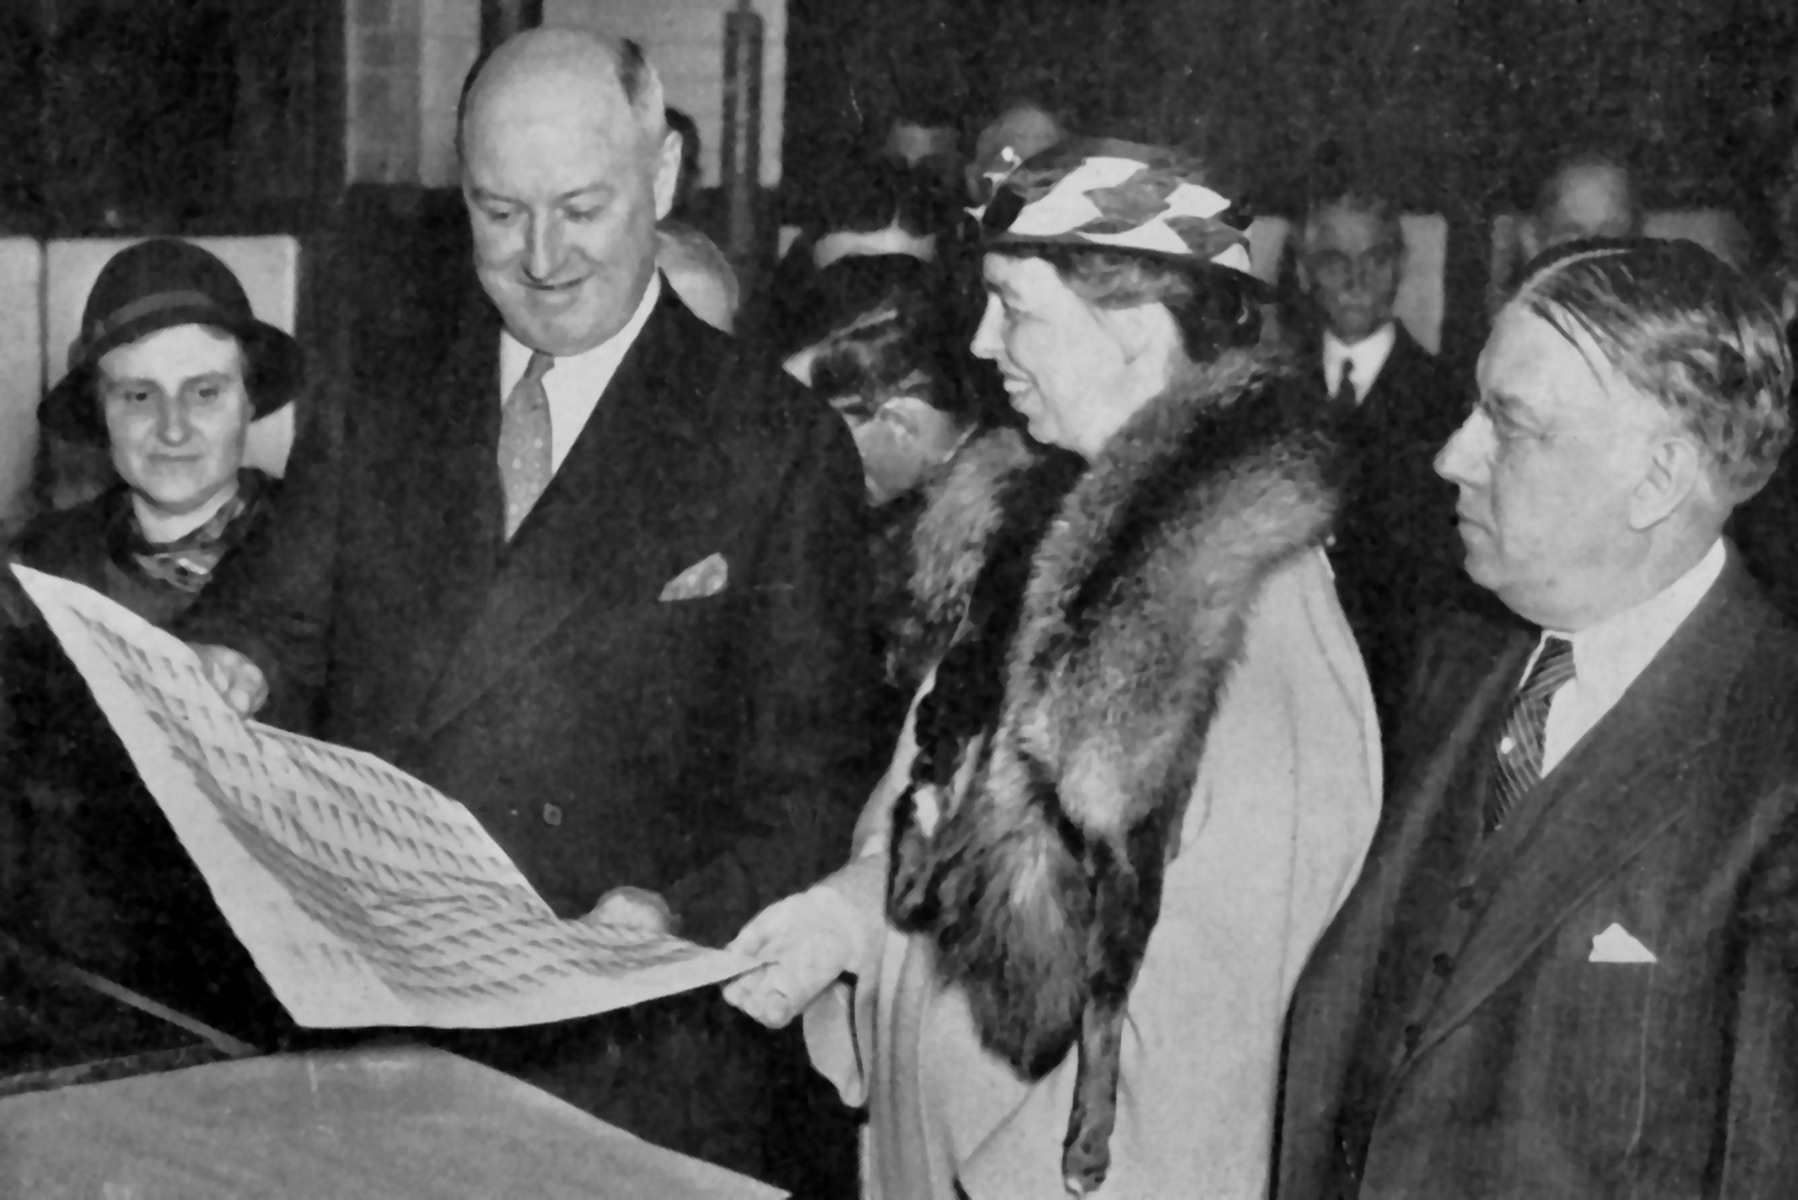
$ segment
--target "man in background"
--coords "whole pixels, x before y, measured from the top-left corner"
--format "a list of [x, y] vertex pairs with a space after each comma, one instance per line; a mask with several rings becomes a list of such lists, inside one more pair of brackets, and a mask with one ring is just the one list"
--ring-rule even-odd
[[1453, 492], [1431, 469], [1432, 460], [1465, 413], [1465, 391], [1393, 315], [1407, 252], [1397, 206], [1381, 196], [1349, 190], [1314, 205], [1305, 218], [1298, 262], [1300, 284], [1316, 322], [1302, 351], [1310, 386], [1336, 419], [1348, 465], [1344, 504], [1330, 553], [1341, 600], [1366, 661], [1383, 729], [1391, 730], [1411, 671], [1416, 635], [1427, 614], [1449, 604], [1463, 591], [1453, 530]]
[[1566, 158], [1541, 186], [1535, 209], [1521, 227], [1519, 235], [1526, 261], [1547, 250], [1578, 239], [1594, 237], [1631, 237], [1641, 234], [1643, 217], [1629, 170], [1620, 160], [1601, 152], [1583, 152]]

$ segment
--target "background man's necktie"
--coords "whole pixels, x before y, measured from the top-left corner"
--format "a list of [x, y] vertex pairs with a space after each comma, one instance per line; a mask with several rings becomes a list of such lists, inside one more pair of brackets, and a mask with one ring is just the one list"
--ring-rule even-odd
[[504, 402], [498, 448], [498, 461], [505, 492], [505, 537], [510, 540], [549, 482], [553, 472], [551, 414], [542, 379], [555, 363], [550, 354], [534, 352], [525, 371]]
[[1576, 676], [1572, 644], [1564, 638], [1548, 636], [1526, 680], [1511, 701], [1497, 748], [1495, 769], [1483, 816], [1485, 832], [1492, 833], [1501, 826], [1519, 798], [1540, 780], [1545, 726], [1553, 695]]
[[1354, 368], [1352, 360], [1344, 359], [1339, 374], [1337, 386], [1333, 396], [1333, 403], [1340, 406], [1353, 407], [1358, 404], [1359, 398], [1354, 383]]

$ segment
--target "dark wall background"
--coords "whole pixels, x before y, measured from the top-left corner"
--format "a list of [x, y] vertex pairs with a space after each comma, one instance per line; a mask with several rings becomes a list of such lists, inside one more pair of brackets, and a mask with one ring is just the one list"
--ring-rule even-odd
[[341, 82], [344, 52], [341, 0], [35, 0], [0, 5], [0, 172], [0, 226], [9, 231], [59, 235], [107, 232], [301, 232], [314, 226], [343, 183]]
[[[806, 218], [901, 115], [960, 126], [965, 140], [1007, 101], [1030, 96], [1061, 110], [1076, 128], [1195, 146], [1254, 207], [1289, 213], [1302, 207], [1320, 161], [1331, 175], [1368, 174], [1410, 206], [1448, 215], [1450, 313], [1478, 310], [1488, 255], [1483, 236], [1495, 212], [1525, 204], [1552, 159], [1573, 145], [1606, 144], [1633, 163], [1652, 207], [1725, 204], [1763, 234], [1765, 186], [1795, 123], [1792, 74], [1798, 69], [1798, 3], [1793, 0], [788, 0], [785, 178], [778, 204], [783, 219]], [[315, 239], [341, 221], [360, 229], [344, 187], [344, 0], [15, 0], [0, 10], [0, 230], [43, 234], [284, 231]], [[486, 29], [535, 20], [531, 0], [465, 0], [481, 4]], [[377, 188], [400, 225], [414, 219], [412, 188]], [[323, 270], [309, 270], [301, 321], [328, 283]]]
[[1275, 209], [1301, 204], [1309, 162], [1333, 145], [1348, 163], [1379, 172], [1415, 206], [1526, 201], [1548, 160], [1572, 143], [1614, 144], [1641, 169], [1659, 204], [1726, 202], [1756, 182], [1767, 139], [1780, 135], [1775, 114], [1798, 64], [1798, 7], [1789, 0], [830, 0], [789, 0], [787, 175], [799, 191], [822, 186], [853, 148], [881, 137], [893, 115], [904, 112], [959, 121], [970, 134], [1009, 98], [1045, 99], [1085, 129], [1201, 147]]
[[1441, 211], [1450, 219], [1447, 343], [1477, 338], [1493, 214], [1528, 204], [1553, 161], [1570, 149], [1602, 146], [1631, 163], [1649, 207], [1727, 206], [1762, 240], [1768, 225], [1763, 199], [1779, 153], [1794, 137], [1793, 73], [1798, 70], [1798, 3], [1787, 0], [790, 0], [784, 193], [789, 217], [809, 216], [808, 198], [827, 194], [899, 114], [959, 125], [965, 150], [978, 127], [1013, 98], [1034, 98], [1060, 111], [1076, 129], [1194, 146], [1255, 209], [1291, 213], [1302, 209], [1310, 190], [1365, 175], [1413, 209]]
[[[1525, 200], [1548, 160], [1570, 143], [1612, 143], [1637, 165], [1656, 204], [1734, 203], [1759, 190], [1772, 147], [1791, 135], [1791, 75], [1798, 66], [1798, 3], [1777, 0], [789, 0], [786, 188], [790, 200], [829, 187], [853, 152], [879, 140], [895, 114], [959, 123], [968, 135], [1010, 98], [1040, 97], [1081, 128], [1201, 147], [1267, 208], [1301, 205], [1310, 163], [1327, 147], [1346, 165], [1376, 172], [1415, 206], [1499, 206]], [[228, 222], [290, 224], [298, 206], [342, 192], [343, 0], [15, 0], [0, 7], [0, 221], [60, 227]]]

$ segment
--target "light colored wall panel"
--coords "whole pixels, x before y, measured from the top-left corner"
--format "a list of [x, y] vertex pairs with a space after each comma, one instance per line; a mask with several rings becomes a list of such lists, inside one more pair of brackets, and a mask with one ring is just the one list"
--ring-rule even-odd
[[8, 525], [25, 514], [37, 437], [36, 406], [41, 395], [44, 366], [39, 294], [44, 252], [36, 240], [25, 238], [0, 238], [0, 341], [0, 525]]
[[1741, 265], [1748, 240], [1746, 230], [1732, 213], [1721, 209], [1703, 209], [1655, 212], [1647, 215], [1644, 221], [1644, 231], [1648, 236], [1663, 238], [1684, 238], [1695, 242], [1727, 261]]
[[[48, 381], [52, 384], [66, 373], [68, 348], [77, 335], [86, 298], [103, 265], [116, 253], [138, 239], [74, 239], [49, 242], [44, 253], [48, 277], [44, 347]], [[294, 329], [298, 293], [299, 243], [289, 235], [202, 239], [194, 240], [220, 257], [239, 276], [257, 318], [290, 332]], [[246, 450], [246, 463], [278, 476], [283, 473], [293, 436], [292, 404], [253, 424]]]
[[[1749, 238], [1744, 227], [1734, 214], [1724, 209], [1659, 210], [1645, 214], [1642, 230], [1647, 236], [1661, 238], [1682, 238], [1693, 241], [1727, 261], [1744, 267]], [[1500, 214], [1493, 219], [1491, 271], [1495, 279], [1506, 288], [1515, 283], [1523, 268], [1522, 229], [1524, 214], [1509, 212]], [[1495, 289], [1493, 300], [1501, 298]]]
[[[702, 165], [706, 184], [715, 187], [720, 180], [723, 97], [722, 62], [726, 13], [737, 6], [732, 0], [544, 0], [544, 20], [547, 25], [600, 29], [640, 41], [663, 79], [667, 103], [685, 111], [697, 122], [703, 147]], [[762, 185], [774, 188], [780, 180], [784, 98], [786, 0], [755, 0], [754, 7], [764, 21], [761, 156]]]
[[420, 51], [419, 181], [426, 186], [443, 187], [458, 185], [458, 162], [454, 145], [456, 109], [463, 80], [479, 53], [478, 28], [472, 36], [425, 34]]

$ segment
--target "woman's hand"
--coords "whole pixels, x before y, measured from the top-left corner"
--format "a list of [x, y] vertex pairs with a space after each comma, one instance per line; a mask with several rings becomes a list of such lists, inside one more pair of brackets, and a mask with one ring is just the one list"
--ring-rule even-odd
[[246, 656], [225, 646], [197, 644], [191, 647], [199, 661], [203, 674], [237, 714], [246, 719], [254, 715], [267, 700], [269, 688], [263, 672]]
[[843, 974], [856, 968], [864, 935], [862, 919], [848, 899], [825, 884], [774, 903], [752, 920], [727, 949], [765, 961], [764, 965], [726, 984], [722, 992], [727, 1002], [772, 1030], [785, 1027]]

